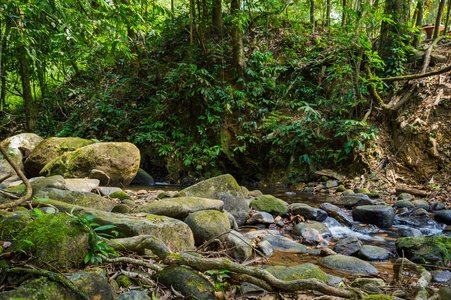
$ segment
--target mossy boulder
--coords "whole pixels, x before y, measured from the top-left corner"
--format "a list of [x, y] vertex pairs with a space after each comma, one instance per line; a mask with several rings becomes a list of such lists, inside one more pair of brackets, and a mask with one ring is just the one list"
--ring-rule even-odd
[[360, 250], [358, 254], [358, 257], [364, 260], [375, 261], [383, 261], [388, 260], [389, 256], [389, 254], [387, 250], [381, 247], [368, 245], [364, 245]]
[[271, 195], [263, 195], [256, 198], [250, 202], [249, 206], [259, 211], [267, 212], [274, 215], [283, 215], [287, 214], [288, 210], [288, 208], [285, 202]]
[[116, 191], [110, 194], [109, 197], [112, 198], [116, 198], [120, 200], [127, 200], [125, 199], [131, 200], [132, 198], [126, 192], [121, 190], [122, 191]]
[[145, 212], [151, 214], [163, 215], [166, 216], [182, 220], [186, 218], [189, 214], [197, 211], [206, 210], [212, 210], [223, 211], [224, 203], [223, 201], [204, 198], [194, 197], [177, 197], [173, 198], [169, 198], [140, 206], [134, 211], [139, 212]]
[[[94, 222], [101, 225], [115, 225], [115, 229], [119, 233], [118, 238], [129, 237], [140, 235], [152, 235], [158, 238], [164, 243], [169, 246], [172, 251], [182, 251], [194, 249], [194, 241], [193, 234], [189, 226], [182, 221], [167, 217], [142, 213], [138, 214], [125, 215], [106, 212], [94, 209], [88, 208], [53, 200], [46, 201], [57, 208], [62, 212], [70, 212], [73, 210], [73, 215], [92, 215], [96, 216]], [[111, 231], [105, 232], [111, 234]]]
[[199, 246], [205, 242], [213, 238], [218, 238], [222, 240], [226, 240], [227, 235], [225, 234], [231, 230], [230, 221], [226, 214], [219, 211], [213, 210], [201, 210], [203, 211], [198, 211], [191, 214], [185, 219], [185, 223], [190, 227], [193, 233], [196, 245]]
[[338, 185], [336, 189], [336, 192], [342, 192], [346, 191], [346, 190], [345, 186], [341, 184], [342, 185]]
[[61, 190], [53, 188], [46, 188], [38, 191], [35, 196], [41, 199], [50, 199], [85, 207], [90, 208], [98, 209], [104, 211], [111, 211], [115, 205], [111, 200], [105, 198], [93, 193], [87, 192], [74, 192], [69, 191]]
[[416, 263], [443, 266], [445, 262], [451, 260], [451, 237], [440, 235], [427, 238], [419, 237], [406, 237], [397, 239], [396, 244], [396, 250], [399, 256], [403, 256]]
[[162, 284], [168, 288], [172, 288], [180, 293], [188, 300], [200, 299], [207, 300], [214, 300], [218, 299], [214, 295], [215, 290], [212, 284], [206, 279], [193, 270], [186, 268], [177, 266], [175, 267], [169, 267], [151, 276], [151, 278], [161, 284]]
[[[57, 175], [56, 176], [52, 176], [45, 178], [41, 178], [30, 183], [32, 188], [32, 192], [33, 198], [41, 189], [52, 188], [63, 190], [65, 190], [66, 189], [64, 177]], [[11, 187], [6, 189], [7, 192], [10, 192], [24, 194], [26, 193], [26, 188], [24, 184], [22, 184], [17, 186]]]
[[46, 164], [67, 152], [74, 151], [80, 148], [94, 143], [94, 141], [80, 138], [76, 137], [51, 137], [40, 142], [34, 149], [24, 163], [26, 172], [28, 176], [33, 177], [39, 176], [39, 174], [42, 169]]
[[239, 226], [244, 225], [250, 210], [241, 188], [231, 174], [229, 174], [219, 176], [200, 182], [181, 191], [176, 195], [179, 197], [199, 197], [220, 200], [224, 202], [224, 209], [231, 213], [234, 217]]
[[320, 260], [321, 264], [332, 269], [340, 271], [351, 274], [358, 273], [365, 273], [374, 274], [378, 273], [377, 269], [367, 262], [364, 261], [355, 257], [348, 256], [344, 255], [340, 255], [332, 255], [324, 257]]
[[300, 265], [288, 267], [284, 266], [271, 266], [264, 269], [277, 278], [281, 280], [287, 281], [303, 279], [310, 279], [312, 278], [320, 280], [327, 283], [328, 278], [327, 274], [323, 271], [318, 266], [311, 263], [306, 263]]
[[[12, 159], [19, 167], [22, 171], [26, 171], [25, 170], [23, 162], [24, 157], [21, 149], [25, 147], [29, 151], [37, 146], [43, 139], [43, 138], [33, 133], [23, 133], [7, 138], [1, 142], [2, 147], [9, 153], [14, 155], [10, 155]], [[0, 158], [0, 177], [9, 181], [13, 181], [19, 179], [15, 171], [6, 160], [5, 158]], [[4, 177], [7, 176], [7, 178]]]
[[39, 173], [42, 175], [48, 176], [53, 175], [61, 175], [67, 178], [83, 178], [88, 177], [92, 169], [96, 169], [104, 172], [111, 180], [107, 183], [101, 183], [102, 185], [107, 184], [114, 186], [128, 186], [137, 173], [140, 161], [140, 153], [138, 148], [134, 145], [130, 143], [120, 143], [112, 142], [110, 143], [97, 143], [86, 146], [72, 152], [66, 153], [46, 164]]
[[139, 168], [137, 173], [135, 177], [133, 179], [131, 183], [131, 185], [146, 186], [153, 186], [155, 183], [153, 177], [144, 170], [140, 168]]
[[27, 212], [7, 212], [0, 214], [0, 241], [12, 241], [22, 229], [24, 229], [32, 220]]
[[62, 214], [44, 214], [28, 224], [17, 236], [11, 245], [11, 250], [16, 251], [22, 250], [31, 252], [42, 261], [55, 267], [60, 270], [66, 270], [74, 268], [80, 268], [83, 264], [83, 260], [89, 248], [88, 241], [88, 230], [73, 218], [64, 213]]

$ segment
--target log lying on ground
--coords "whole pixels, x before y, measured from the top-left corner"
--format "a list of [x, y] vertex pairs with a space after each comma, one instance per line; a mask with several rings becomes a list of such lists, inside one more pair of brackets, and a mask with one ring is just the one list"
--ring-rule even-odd
[[427, 300], [429, 295], [426, 289], [430, 282], [432, 277], [430, 273], [423, 267], [414, 263], [409, 260], [405, 258], [398, 258], [393, 266], [394, 276], [394, 280], [397, 281], [400, 279], [401, 272], [403, 267], [410, 269], [416, 272], [419, 276], [419, 278], [416, 285], [416, 289], [417, 293], [415, 299], [416, 300]]
[[260, 268], [246, 266], [221, 258], [207, 258], [199, 257], [186, 253], [174, 253], [158, 239], [152, 236], [137, 236], [129, 238], [116, 239], [107, 242], [107, 245], [117, 250], [141, 251], [144, 249], [149, 249], [160, 259], [167, 265], [185, 265], [203, 272], [209, 270], [218, 270], [225, 269], [231, 272], [244, 275], [251, 280], [255, 284], [261, 283], [262, 288], [271, 288], [283, 291], [292, 292], [306, 290], [315, 290], [330, 295], [347, 298], [353, 298], [357, 295], [349, 290], [332, 287], [317, 279], [305, 279], [286, 281], [278, 279], [268, 272]]

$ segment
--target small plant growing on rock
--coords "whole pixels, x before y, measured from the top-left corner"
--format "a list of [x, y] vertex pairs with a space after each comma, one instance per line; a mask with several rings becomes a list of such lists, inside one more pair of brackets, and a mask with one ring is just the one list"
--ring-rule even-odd
[[222, 291], [227, 287], [228, 283], [223, 281], [224, 278], [230, 278], [230, 276], [226, 273], [231, 271], [227, 270], [223, 269], [224, 270], [210, 270], [205, 272], [205, 274], [211, 276], [211, 278], [215, 286], [215, 290], [218, 291]]

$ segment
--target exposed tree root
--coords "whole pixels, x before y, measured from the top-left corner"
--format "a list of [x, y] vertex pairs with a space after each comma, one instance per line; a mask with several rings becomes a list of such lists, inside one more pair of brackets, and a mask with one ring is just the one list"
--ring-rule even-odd
[[414, 271], [419, 275], [419, 278], [416, 285], [417, 294], [416, 295], [415, 300], [427, 300], [429, 295], [426, 289], [430, 282], [432, 277], [430, 273], [423, 267], [414, 263], [409, 260], [405, 258], [398, 258], [393, 266], [394, 274], [394, 281], [399, 281], [403, 267], [405, 267]]
[[325, 294], [347, 298], [353, 298], [357, 295], [352, 291], [339, 288], [332, 287], [317, 279], [306, 279], [287, 281], [278, 279], [268, 272], [260, 268], [244, 266], [226, 259], [218, 258], [211, 258], [213, 259], [199, 257], [186, 253], [174, 253], [159, 240], [152, 236], [139, 236], [135, 237], [118, 239], [116, 241], [109, 241], [107, 244], [115, 249], [130, 250], [136, 251], [138, 250], [149, 249], [162, 260], [165, 265], [185, 265], [200, 271], [215, 270], [225, 269], [237, 274], [243, 274], [255, 278], [254, 284], [262, 283], [259, 285], [264, 288], [270, 286], [274, 289], [290, 292], [306, 290], [316, 290]]

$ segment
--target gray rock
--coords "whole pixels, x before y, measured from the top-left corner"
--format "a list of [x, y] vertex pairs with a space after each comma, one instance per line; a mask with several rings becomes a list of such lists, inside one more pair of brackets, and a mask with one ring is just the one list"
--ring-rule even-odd
[[428, 217], [429, 215], [429, 214], [425, 209], [421, 208], [418, 208], [413, 211], [413, 215], [419, 217]]
[[109, 184], [111, 180], [110, 176], [103, 171], [101, 170], [96, 169], [92, 169], [89, 174], [88, 177], [90, 179], [99, 181], [99, 184], [105, 185], [109, 185]]
[[393, 204], [393, 207], [399, 209], [404, 207], [410, 210], [414, 209], [415, 207], [415, 206], [411, 201], [405, 200], [400, 200]]
[[440, 289], [438, 293], [439, 294], [441, 298], [439, 299], [446, 300], [451, 300], [451, 286], [445, 286], [441, 288]]
[[427, 201], [423, 200], [414, 200], [410, 202], [417, 208], [422, 208], [426, 210], [429, 210], [429, 203]]
[[358, 257], [364, 260], [377, 261], [383, 261], [388, 260], [389, 256], [389, 254], [387, 250], [383, 248], [375, 246], [365, 245], [360, 250], [358, 254]]
[[262, 241], [258, 243], [259, 250], [266, 256], [264, 257], [270, 257], [274, 253], [274, 249], [271, 244], [267, 241]]
[[224, 201], [196, 197], [177, 197], [173, 198], [166, 198], [160, 201], [156, 201], [152, 203], [143, 205], [134, 210], [137, 212], [143, 212], [151, 214], [162, 215], [182, 220], [184, 219], [191, 213], [203, 210], [212, 210], [223, 211]]
[[290, 206], [292, 211], [293, 216], [294, 215], [299, 215], [303, 217], [308, 220], [313, 220], [321, 222], [325, 220], [327, 218], [328, 214], [324, 210], [312, 207], [306, 204], [300, 203], [295, 203]]
[[153, 186], [155, 183], [153, 177], [150, 175], [144, 170], [140, 168], [139, 168], [137, 173], [133, 180], [132, 179], [131, 185], [146, 186]]
[[352, 282], [351, 286], [354, 287], [360, 288], [364, 285], [370, 283], [375, 285], [379, 287], [385, 287], [386, 285], [384, 280], [379, 278], [357, 278]]
[[247, 224], [270, 224], [274, 223], [274, 217], [270, 214], [266, 212], [255, 212], [247, 222]]
[[121, 294], [116, 297], [115, 300], [151, 300], [151, 299], [148, 295], [147, 290], [143, 291], [135, 290], [130, 290], [132, 291], [128, 291]]
[[377, 269], [370, 264], [360, 259], [354, 257], [342, 255], [332, 255], [324, 257], [320, 260], [321, 264], [335, 270], [341, 271], [352, 274], [357, 273], [365, 273], [374, 274], [378, 273]]
[[262, 238], [262, 241], [266, 241], [270, 243], [274, 249], [280, 250], [293, 253], [310, 253], [312, 249], [308, 249], [307, 246], [298, 243], [284, 236], [279, 235], [277, 236], [269, 235]]
[[322, 241], [322, 237], [318, 230], [317, 230], [313, 228], [305, 228], [301, 230], [301, 234], [302, 242], [308, 244], [317, 244], [321, 239]]
[[352, 207], [357, 206], [357, 204], [367, 203], [371, 204], [373, 200], [370, 199], [367, 195], [359, 193], [360, 194], [353, 194], [345, 195], [345, 193], [344, 192], [342, 196], [335, 199], [332, 199], [332, 204], [339, 205], [341, 205], [349, 208]]
[[117, 213], [126, 214], [131, 213], [131, 208], [128, 206], [124, 204], [117, 204], [112, 208], [111, 212], [113, 213]]
[[398, 255], [405, 257], [415, 263], [443, 266], [445, 262], [451, 256], [451, 237], [441, 235], [437, 235], [426, 238], [420, 237], [408, 237], [398, 238], [395, 244]]
[[398, 195], [398, 199], [401, 200], [405, 200], [409, 201], [414, 199], [414, 198], [411, 194], [407, 193], [400, 193], [402, 194]]
[[231, 230], [230, 222], [227, 216], [223, 213], [219, 211], [213, 210], [201, 210], [203, 211], [198, 211], [191, 214], [186, 218], [184, 222], [190, 227], [193, 233], [195, 241], [196, 246], [200, 246], [205, 242], [211, 239], [216, 238], [223, 240], [228, 236], [225, 234]]
[[75, 178], [74, 178], [72, 179], [65, 179], [65, 184], [66, 188], [70, 191], [89, 192], [98, 187], [100, 182], [98, 179]]
[[442, 271], [432, 271], [430, 272], [432, 276], [432, 281], [435, 282], [439, 283], [443, 283], [447, 282], [451, 280], [451, 273], [449, 270], [446, 270]]
[[102, 196], [108, 196], [113, 193], [115, 192], [122, 191], [122, 189], [117, 187], [108, 187], [100, 186], [96, 188], [91, 192], [99, 193]]
[[[33, 191], [32, 195], [35, 196], [39, 190], [47, 188], [53, 188], [62, 190], [66, 190], [65, 181], [63, 177], [59, 175], [55, 175], [57, 176], [53, 176], [39, 179], [31, 183], [31, 186]], [[6, 189], [6, 191], [11, 192], [21, 193], [25, 193], [25, 185], [22, 184], [17, 186]]]
[[259, 190], [252, 190], [254, 191], [250, 191], [248, 194], [249, 197], [255, 197], [255, 198], [263, 195], [263, 193]]
[[336, 187], [338, 186], [338, 182], [334, 180], [328, 180], [326, 183], [326, 188], [331, 188]]
[[366, 224], [356, 223], [351, 226], [351, 230], [352, 230], [359, 233], [366, 234], [373, 234], [378, 233], [380, 229], [375, 225], [371, 224]]
[[332, 204], [328, 203], [323, 203], [318, 207], [321, 209], [327, 212], [328, 215], [334, 218], [340, 222], [342, 224], [347, 226], [351, 226], [353, 224], [353, 220], [351, 216], [350, 216], [342, 209]]
[[431, 201], [430, 204], [430, 209], [433, 210], [441, 210], [445, 209], [445, 206], [443, 202], [433, 201]]
[[335, 245], [334, 250], [337, 254], [348, 255], [352, 255], [357, 253], [361, 249], [362, 245], [361, 241], [357, 238], [352, 236], [339, 240]]
[[392, 207], [379, 205], [368, 205], [364, 206], [360, 206], [355, 208], [353, 212], [353, 216], [354, 220], [369, 224], [373, 224], [381, 228], [388, 228], [393, 225], [395, 213]]
[[247, 238], [252, 240], [270, 235], [281, 235], [282, 233], [281, 231], [277, 230], [271, 230], [265, 229], [263, 230], [259, 230], [251, 231], [243, 233], [243, 235]]
[[248, 198], [249, 196], [249, 191], [245, 186], [241, 186], [242, 191], [245, 198]]
[[343, 190], [342, 196], [346, 196], [353, 195], [355, 194], [353, 190], [349, 189], [348, 189], [344, 191]]
[[208, 198], [220, 200], [224, 202], [224, 209], [231, 213], [234, 217], [239, 226], [244, 225], [249, 213], [249, 207], [246, 201], [241, 188], [236, 181], [231, 175], [227, 174], [209, 179], [198, 183], [181, 191], [176, 195], [179, 197], [189, 197], [187, 196]]
[[262, 288], [258, 286], [247, 282], [244, 282], [240, 284], [240, 289], [239, 289], [241, 297], [246, 297], [250, 296], [252, 297], [261, 296], [265, 296], [267, 293], [267, 291]]
[[227, 236], [226, 241], [225, 241], [228, 248], [228, 255], [240, 262], [243, 262], [247, 260], [252, 256], [253, 250], [251, 241], [247, 239], [240, 233], [234, 230], [232, 230]]
[[285, 202], [273, 196], [269, 195], [263, 195], [253, 199], [249, 205], [249, 206], [255, 209], [260, 211], [267, 212], [274, 215], [284, 215], [288, 212], [288, 208]]
[[295, 226], [292, 231], [292, 234], [299, 236], [300, 236], [303, 229], [309, 228], [313, 228], [319, 231], [319, 232], [324, 238], [331, 237], [332, 235], [329, 229], [321, 223], [320, 222], [312, 221], [308, 222], [310, 223], [300, 223]]
[[230, 223], [231, 229], [237, 230], [239, 227], [233, 215], [226, 210], [224, 210], [223, 213], [226, 214], [229, 219]]
[[367, 293], [372, 294], [383, 294], [384, 291], [379, 287], [376, 285], [372, 283], [366, 283], [368, 284], [364, 284], [361, 288], [361, 290]]
[[434, 219], [438, 222], [443, 223], [449, 225], [451, 225], [451, 210], [449, 209], [447, 210], [443, 210], [436, 212], [435, 211]]
[[402, 231], [402, 237], [423, 237], [423, 235], [421, 231], [417, 229], [413, 228], [408, 228]]
[[326, 273], [319, 267], [311, 263], [307, 263], [299, 265], [287, 267], [285, 266], [274, 266], [266, 267], [265, 270], [272, 274], [275, 277], [281, 280], [287, 281], [305, 279], [309, 279], [313, 278], [324, 282], [328, 282], [328, 277]]

